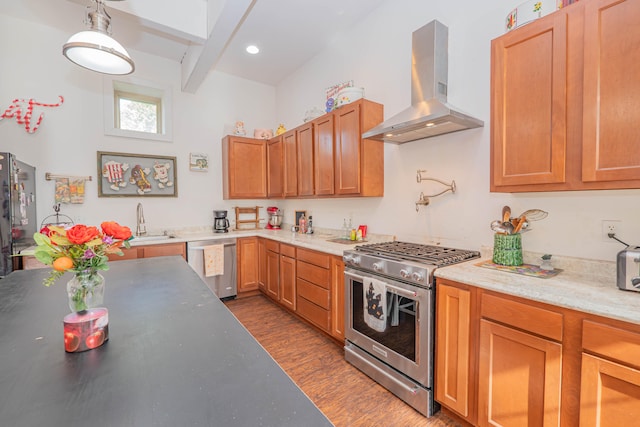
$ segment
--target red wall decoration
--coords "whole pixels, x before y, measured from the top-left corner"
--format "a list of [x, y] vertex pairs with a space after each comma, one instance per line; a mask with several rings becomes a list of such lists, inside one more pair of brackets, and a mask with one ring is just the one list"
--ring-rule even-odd
[[0, 120], [5, 119], [15, 118], [18, 124], [24, 125], [26, 132], [32, 134], [38, 129], [44, 117], [44, 113], [40, 113], [34, 125], [32, 127], [32, 116], [34, 107], [59, 107], [64, 101], [63, 96], [59, 96], [59, 103], [42, 103], [38, 102], [33, 99], [14, 99], [9, 107], [4, 111], [0, 117]]

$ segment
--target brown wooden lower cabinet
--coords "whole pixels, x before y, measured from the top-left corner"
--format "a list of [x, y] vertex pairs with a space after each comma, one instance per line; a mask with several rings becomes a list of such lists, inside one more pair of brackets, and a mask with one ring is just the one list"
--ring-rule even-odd
[[[268, 296], [340, 342], [344, 342], [344, 264], [341, 257], [291, 245], [277, 242], [264, 238], [264, 249], [260, 249], [259, 265], [258, 270], [264, 283], [260, 290]], [[274, 253], [279, 250], [279, 254]]]
[[112, 254], [108, 255], [109, 261], [115, 261], [132, 259], [179, 255], [186, 259], [186, 244], [183, 242], [175, 242], [177, 243], [172, 243], [148, 245], [135, 246], [130, 248], [122, 248], [123, 255]]
[[330, 255], [317, 252], [305, 249], [299, 247], [296, 266], [297, 270], [297, 313], [301, 316], [321, 329], [325, 332], [330, 333], [331, 320], [330, 273]]
[[471, 353], [471, 338], [470, 334], [471, 322], [471, 298], [472, 290], [460, 288], [439, 283], [437, 292], [436, 315], [438, 344], [436, 348], [436, 359], [438, 370], [436, 377], [435, 396], [436, 400], [442, 403], [462, 416], [467, 420], [475, 420], [475, 405], [470, 401], [469, 390], [472, 383], [471, 373], [475, 359]]
[[640, 370], [618, 363], [583, 353], [582, 362], [582, 382], [580, 400], [580, 426], [589, 426], [610, 427], [639, 425], [640, 421]]
[[258, 238], [258, 280], [259, 290], [266, 294], [266, 285], [267, 281], [266, 266], [266, 239], [262, 238]]
[[341, 257], [336, 256], [332, 256], [330, 268], [331, 276], [331, 335], [342, 343], [345, 339], [344, 331], [345, 307], [344, 273], [345, 266]]
[[143, 257], [146, 258], [162, 256], [180, 255], [186, 259], [186, 247], [185, 243], [167, 243], [169, 244], [148, 245], [143, 247]]
[[258, 237], [246, 237], [242, 238], [238, 238], [236, 250], [237, 256], [237, 285], [238, 297], [244, 292], [254, 291], [259, 289], [259, 273], [258, 269], [259, 263], [259, 241]]
[[280, 303], [284, 306], [293, 311], [295, 311], [297, 307], [296, 298], [296, 260], [295, 258], [296, 248], [289, 245], [281, 244], [280, 247], [281, 251], [279, 260], [280, 264]]
[[597, 322], [584, 320], [583, 327], [582, 379], [580, 397], [580, 426], [597, 426], [606, 427], [639, 425], [640, 421], [640, 333], [633, 332]]
[[521, 331], [482, 319], [480, 323], [479, 374], [478, 403], [479, 410], [478, 418], [480, 426], [558, 426], [560, 419], [560, 396], [562, 348], [561, 344]]
[[279, 252], [276, 252], [267, 248], [266, 257], [266, 291], [267, 295], [277, 301], [280, 299], [280, 256]]
[[472, 425], [483, 426], [618, 426], [637, 425], [640, 418], [640, 325], [602, 317], [486, 290], [444, 279], [437, 279], [436, 325], [435, 398], [447, 409]]

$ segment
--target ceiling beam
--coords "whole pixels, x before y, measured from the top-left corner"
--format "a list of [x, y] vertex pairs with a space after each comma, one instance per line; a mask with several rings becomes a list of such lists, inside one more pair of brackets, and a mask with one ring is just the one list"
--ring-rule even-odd
[[[105, 1], [106, 12], [117, 11], [136, 19], [139, 25], [155, 30], [195, 43], [202, 43], [206, 40], [208, 32], [207, 23], [207, 16], [208, 2], [201, 0], [183, 0], [179, 2], [163, 2], [162, 7], [158, 7], [157, 0], [137, 0], [133, 1]], [[88, 0], [67, 0], [90, 8], [93, 4]]]
[[219, 10], [216, 10], [217, 18], [213, 24], [209, 26], [210, 30], [208, 37], [202, 46], [190, 45], [182, 61], [182, 91], [190, 93], [195, 93], [206, 77], [208, 73], [215, 65], [223, 54], [225, 49], [257, 0], [226, 0]]

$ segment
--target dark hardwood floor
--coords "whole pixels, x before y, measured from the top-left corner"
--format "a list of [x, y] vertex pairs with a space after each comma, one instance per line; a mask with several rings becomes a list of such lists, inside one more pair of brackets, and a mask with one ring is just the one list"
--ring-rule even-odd
[[460, 425], [441, 412], [428, 419], [419, 413], [345, 361], [342, 347], [330, 338], [279, 306], [264, 296], [260, 295], [225, 302], [227, 306], [237, 318], [295, 382], [333, 423], [336, 427], [351, 426], [404, 426], [408, 427], [421, 426], [453, 427]]

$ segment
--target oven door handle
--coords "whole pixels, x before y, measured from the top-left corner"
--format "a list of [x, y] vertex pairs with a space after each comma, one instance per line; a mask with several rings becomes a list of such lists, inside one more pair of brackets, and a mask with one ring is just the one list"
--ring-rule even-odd
[[386, 288], [392, 292], [402, 296], [404, 296], [408, 298], [415, 299], [417, 296], [417, 292], [413, 291], [411, 291], [393, 286], [394, 285], [385, 284]]
[[[417, 298], [417, 292], [401, 288], [387, 283], [382, 279], [376, 279], [384, 283], [387, 290], [398, 295], [413, 299]], [[355, 279], [364, 283], [365, 277], [345, 270], [344, 275], [349, 276], [354, 279]]]

